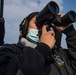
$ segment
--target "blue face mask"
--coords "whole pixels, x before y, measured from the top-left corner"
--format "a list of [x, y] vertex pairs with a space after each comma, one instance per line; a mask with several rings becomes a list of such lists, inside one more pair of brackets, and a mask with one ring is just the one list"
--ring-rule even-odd
[[37, 29], [29, 28], [29, 32], [26, 37], [27, 37], [28, 40], [36, 44], [37, 43], [39, 42], [38, 30]]

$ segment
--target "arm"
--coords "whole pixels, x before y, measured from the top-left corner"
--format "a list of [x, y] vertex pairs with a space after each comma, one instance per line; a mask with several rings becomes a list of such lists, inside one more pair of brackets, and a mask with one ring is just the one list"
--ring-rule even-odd
[[[51, 53], [51, 49], [52, 49], [55, 43], [55, 39], [53, 34], [55, 33], [52, 31], [48, 31], [47, 33], [45, 25], [42, 30], [42, 34], [40, 38], [40, 42], [35, 49], [34, 49], [30, 47], [28, 47], [16, 45], [16, 47], [12, 47], [12, 45], [10, 45], [2, 46], [0, 49], [0, 75], [6, 75], [7, 72], [11, 73], [9, 74], [11, 75], [12, 72], [12, 75], [14, 75], [16, 74], [12, 71], [18, 70], [16, 68], [20, 69], [23, 73], [24, 75], [28, 75], [32, 74], [30, 75], [35, 75], [41, 72], [44, 66], [45, 62], [45, 60], [50, 53]], [[12, 63], [13, 62], [15, 63]]]
[[[67, 62], [68, 60], [68, 65], [71, 67], [73, 72], [76, 73], [76, 31], [72, 24], [67, 24], [69, 25], [62, 25], [56, 28], [59, 28], [66, 36], [66, 41], [68, 49], [66, 50], [67, 54], [66, 58], [68, 58]], [[60, 17], [63, 17], [64, 15], [65, 14], [60, 14]]]
[[45, 44], [43, 43], [42, 43], [38, 44], [38, 45], [35, 49], [29, 48], [26, 47], [24, 50], [23, 59], [23, 63], [21, 65], [23, 66], [20, 68], [21, 70], [24, 74], [25, 75], [31, 75], [29, 74], [35, 75], [40, 73], [44, 67], [45, 63], [45, 60], [47, 56], [51, 53], [50, 48], [51, 47], [49, 47]]
[[70, 64], [74, 72], [75, 71], [76, 73], [76, 31], [73, 26], [72, 24], [71, 26], [66, 29], [62, 32], [64, 32], [65, 35], [66, 33], [67, 38], [66, 36], [66, 40], [68, 48], [68, 53], [67, 54], [70, 61]]
[[69, 25], [57, 27], [66, 35], [66, 39], [67, 47], [68, 47], [66, 51], [67, 53], [67, 57], [66, 58], [70, 59], [68, 60], [67, 60], [69, 64], [70, 67], [71, 65], [71, 67], [75, 74], [76, 72], [76, 31], [72, 24], [69, 24]]

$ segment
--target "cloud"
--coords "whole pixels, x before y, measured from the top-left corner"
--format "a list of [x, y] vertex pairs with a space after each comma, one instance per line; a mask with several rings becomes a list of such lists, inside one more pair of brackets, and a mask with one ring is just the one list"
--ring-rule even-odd
[[[4, 13], [5, 11], [5, 18], [12, 20], [13, 19], [18, 19], [27, 15], [33, 11], [38, 11], [42, 10], [43, 7], [49, 2], [51, 1], [49, 0], [5, 0]], [[52, 0], [56, 2], [57, 2], [60, 8], [61, 11], [63, 7], [63, 6], [60, 5], [63, 3], [62, 0]]]
[[[5, 30], [6, 28], [5, 32], [6, 30], [5, 37], [5, 43], [16, 43], [18, 41], [19, 33], [19, 25], [23, 18], [25, 17], [30, 13], [34, 11], [41, 11], [48, 2], [50, 2], [50, 0], [5, 0], [4, 3], [4, 11], [5, 25]], [[52, 0], [58, 3], [60, 10], [61, 12], [63, 9], [63, 5], [62, 7], [63, 1], [61, 0]]]

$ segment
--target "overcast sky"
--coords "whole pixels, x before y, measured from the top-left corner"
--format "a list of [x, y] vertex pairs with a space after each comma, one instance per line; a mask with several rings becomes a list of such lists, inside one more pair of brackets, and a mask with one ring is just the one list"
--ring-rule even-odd
[[[6, 30], [5, 35], [5, 40], [4, 38], [6, 44], [7, 43], [17, 43], [18, 42], [19, 32], [19, 25], [23, 19], [25, 17], [30, 13], [36, 11], [41, 11], [47, 3], [51, 1], [51, 0], [4, 0], [4, 11], [5, 25], [5, 32]], [[73, 1], [74, 0], [66, 0], [68, 1], [64, 0], [52, 0], [56, 2], [58, 3], [56, 4], [58, 4], [60, 9], [60, 13], [64, 13], [65, 11], [65, 13], [70, 10], [70, 6], [69, 8], [68, 3], [69, 1]], [[66, 45], [64, 41], [65, 36], [62, 37], [64, 37], [62, 41], [64, 43], [62, 44], [64, 48], [65, 46], [66, 48]], [[67, 8], [66, 6], [67, 9], [63, 8], [67, 5]], [[71, 9], [75, 10], [73, 8], [75, 7], [71, 8]], [[75, 0], [74, 1], [75, 1], [74, 4], [76, 1]], [[66, 3], [67, 1], [67, 4]]]

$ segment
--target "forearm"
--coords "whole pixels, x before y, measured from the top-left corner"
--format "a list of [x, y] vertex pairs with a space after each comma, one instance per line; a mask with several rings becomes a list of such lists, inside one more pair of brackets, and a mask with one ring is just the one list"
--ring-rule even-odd
[[66, 41], [68, 48], [68, 49], [75, 50], [76, 50], [76, 31], [74, 27], [73, 26], [72, 24], [71, 26], [64, 30], [63, 32], [66, 36]]
[[38, 52], [41, 53], [44, 58], [45, 60], [49, 54], [50, 55], [52, 51], [50, 47], [47, 45], [43, 43], [41, 43], [34, 49], [37, 49]]
[[[24, 49], [23, 60], [22, 68], [23, 66], [22, 71], [25, 73], [23, 74], [31, 75], [29, 74], [35, 75], [39, 73], [43, 68], [45, 63], [45, 59], [50, 53], [49, 49], [50, 49], [48, 46], [42, 43], [38, 45], [35, 49], [25, 47], [27, 48]], [[29, 73], [28, 71], [29, 69]]]
[[65, 31], [66, 36], [67, 36], [66, 40], [68, 48], [67, 53], [67, 55], [70, 61], [70, 64], [74, 72], [75, 71], [76, 73], [76, 31], [73, 27], [72, 25], [70, 28]]

